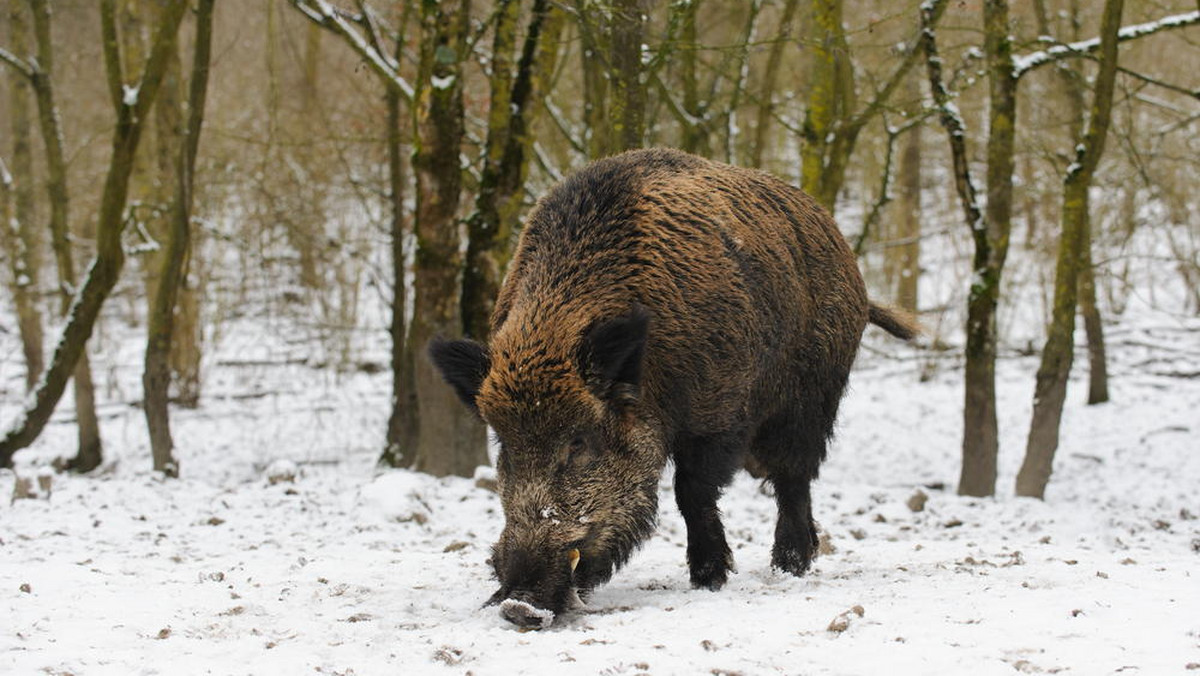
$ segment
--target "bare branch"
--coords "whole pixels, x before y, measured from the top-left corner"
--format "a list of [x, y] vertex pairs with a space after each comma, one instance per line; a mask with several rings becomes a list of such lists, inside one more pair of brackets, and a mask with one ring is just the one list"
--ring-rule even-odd
[[907, 74], [916, 63], [918, 58], [922, 53], [921, 47], [924, 30], [933, 30], [939, 21], [946, 7], [945, 3], [933, 3], [928, 21], [930, 25], [921, 28], [913, 39], [904, 46], [904, 58], [891, 75], [882, 88], [877, 91], [874, 97], [866, 107], [857, 115], [853, 117], [847, 125], [855, 133], [871, 121], [888, 102]]
[[1184, 87], [1159, 80], [1124, 67], [1118, 66], [1117, 71], [1148, 84], [1172, 91], [1200, 100], [1200, 90], [1191, 90]]
[[[1040, 67], [1063, 59], [1084, 57], [1099, 50], [1101, 42], [1099, 37], [1067, 44], [1061, 44], [1014, 59], [1014, 76], [1018, 78], [1030, 71]], [[1192, 12], [1168, 16], [1156, 21], [1121, 28], [1117, 37], [1119, 43], [1148, 36], [1166, 30], [1194, 25], [1200, 22], [1200, 10]]]
[[[341, 36], [345, 41], [384, 81], [388, 86], [393, 87], [400, 93], [406, 102], [412, 102], [414, 95], [414, 88], [399, 74], [398, 65], [390, 56], [370, 44], [356, 28], [349, 23], [343, 15], [325, 0], [291, 0], [293, 6], [311, 21]], [[375, 30], [371, 26], [370, 14], [364, 14], [368, 27], [368, 31], [374, 34]], [[373, 35], [370, 39], [377, 42], [377, 35]]]
[[399, 62], [390, 56], [384, 46], [381, 36], [378, 19], [374, 11], [365, 0], [355, 0], [361, 16], [361, 22], [367, 30], [371, 45], [389, 64], [397, 73], [399, 69]]
[[937, 13], [944, 9], [947, 0], [928, 0], [921, 5], [921, 33], [930, 85], [941, 125], [945, 128], [949, 136], [954, 168], [955, 182], [966, 220], [973, 232], [973, 236], [980, 237], [983, 226], [983, 215], [978, 202], [978, 193], [970, 172], [965, 143], [966, 129], [959, 110], [943, 81], [942, 70], [942, 60], [938, 51], [933, 23]]
[[0, 48], [0, 62], [6, 63], [11, 66], [27, 79], [32, 79], [34, 74], [33, 68], [27, 63], [7, 50]]

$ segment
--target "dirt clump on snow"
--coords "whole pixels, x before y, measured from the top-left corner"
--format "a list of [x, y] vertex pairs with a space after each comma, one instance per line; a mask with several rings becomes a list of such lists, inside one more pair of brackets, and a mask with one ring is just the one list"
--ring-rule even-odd
[[853, 617], [861, 618], [865, 616], [865, 610], [862, 605], [855, 605], [836, 616], [830, 623], [827, 629], [830, 633], [841, 634], [849, 628]]

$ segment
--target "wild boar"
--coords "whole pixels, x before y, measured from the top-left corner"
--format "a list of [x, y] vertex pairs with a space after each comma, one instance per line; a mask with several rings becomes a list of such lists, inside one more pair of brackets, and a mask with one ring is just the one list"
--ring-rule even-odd
[[687, 526], [687, 558], [692, 586], [716, 591], [735, 567], [716, 503], [720, 493], [750, 455], [773, 485], [779, 513], [770, 563], [799, 577], [808, 569], [818, 543], [810, 496], [864, 327], [870, 322], [901, 338], [912, 338], [915, 328], [904, 316], [869, 302], [855, 258], [829, 214], [808, 195], [767, 174], [714, 162], [671, 149], [637, 150], [593, 162], [548, 191], [529, 214], [495, 307], [488, 346], [469, 340], [434, 340], [429, 356], [461, 399], [494, 430], [500, 445], [497, 470], [506, 525], [491, 557], [500, 588], [492, 598], [508, 619], [523, 626], [546, 626], [577, 597], [606, 581], [653, 531], [660, 477], [668, 461], [675, 463], [674, 496]]

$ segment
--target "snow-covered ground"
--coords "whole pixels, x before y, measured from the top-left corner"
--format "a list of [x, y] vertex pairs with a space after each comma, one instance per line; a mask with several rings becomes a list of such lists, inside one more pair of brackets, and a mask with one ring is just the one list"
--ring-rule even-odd
[[[740, 572], [718, 593], [689, 589], [683, 525], [664, 477], [658, 533], [582, 610], [560, 617], [549, 630], [521, 633], [482, 603], [495, 589], [486, 560], [503, 523], [498, 498], [470, 481], [375, 469], [388, 407], [389, 375], [372, 369], [334, 369], [316, 341], [281, 316], [229, 318], [206, 363], [203, 406], [172, 413], [183, 478], [168, 482], [152, 474], [138, 397], [139, 337], [111, 314], [95, 346], [107, 464], [94, 476], [53, 475], [49, 499], [7, 500], [15, 475], [0, 471], [0, 674], [515, 674], [841, 674], [1182, 673], [1200, 668], [1200, 320], [1140, 304], [1136, 294], [1125, 317], [1109, 328], [1113, 402], [1092, 407], [1082, 405], [1085, 359], [1077, 367], [1063, 421], [1062, 440], [1046, 502], [1011, 497], [1028, 426], [1037, 359], [1016, 353], [1037, 321], [1036, 301], [1028, 301], [997, 369], [1002, 450], [997, 498], [969, 499], [956, 496], [961, 438], [961, 352], [910, 349], [870, 329], [844, 405], [839, 433], [816, 490], [816, 512], [832, 546], [804, 580], [781, 575], [768, 567], [775, 507], [752, 478], [740, 475], [720, 502]], [[38, 444], [17, 456], [17, 473], [34, 479], [55, 457], [74, 452], [69, 395]], [[8, 425], [21, 403], [21, 370], [14, 335], [0, 331], [0, 424]], [[381, 329], [356, 338], [359, 362], [386, 363], [386, 335]], [[948, 307], [961, 307], [961, 284], [933, 278], [928, 292]]]
[[[740, 573], [719, 593], [689, 589], [684, 558], [685, 532], [664, 480], [659, 532], [581, 612], [564, 616], [548, 631], [521, 633], [481, 604], [494, 589], [485, 560], [503, 522], [497, 496], [465, 479], [437, 479], [405, 471], [377, 472], [373, 467], [387, 402], [387, 374], [338, 376], [302, 365], [228, 366], [203, 408], [174, 415], [184, 479], [166, 482], [151, 475], [139, 408], [107, 406], [101, 410], [110, 463], [97, 477], [54, 476], [50, 499], [19, 500], [0, 509], [0, 673], [20, 674], [337, 673], [891, 673], [1180, 673], [1200, 662], [1200, 476], [1196, 319], [1113, 331], [1113, 403], [1082, 407], [1080, 387], [1071, 392], [1053, 481], [1045, 502], [1010, 497], [1029, 413], [1035, 358], [1002, 359], [998, 381], [1004, 433], [999, 498], [982, 500], [956, 497], [961, 371], [952, 357], [931, 368], [928, 355], [873, 336], [854, 376], [837, 441], [817, 488], [817, 515], [834, 546], [802, 580], [769, 569], [774, 503], [749, 476], [740, 476], [721, 501]], [[29, 476], [50, 457], [72, 450], [67, 410], [34, 449], [18, 456], [18, 471]], [[922, 512], [906, 504], [918, 490], [929, 496]]]

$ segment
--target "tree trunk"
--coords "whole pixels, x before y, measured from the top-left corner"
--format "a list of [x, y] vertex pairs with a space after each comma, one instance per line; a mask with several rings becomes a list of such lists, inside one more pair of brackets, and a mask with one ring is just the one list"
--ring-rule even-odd
[[842, 0], [813, 0], [812, 13], [812, 28], [810, 36], [813, 61], [810, 88], [803, 126], [803, 145], [801, 151], [801, 187], [833, 213], [837, 195], [830, 184], [827, 168], [828, 148], [835, 134], [835, 129], [842, 114], [843, 95], [841, 89], [844, 84], [839, 77], [839, 61], [848, 57], [844, 52], [846, 45], [842, 20]]
[[989, 83], [989, 121], [986, 186], [988, 196], [984, 218], [975, 229], [974, 273], [968, 304], [966, 387], [964, 421], [963, 462], [959, 490], [962, 495], [987, 496], [994, 495], [998, 452], [998, 430], [995, 395], [995, 363], [997, 347], [996, 313], [1011, 228], [1012, 184], [1014, 157], [1016, 86], [1006, 0], [984, 0], [985, 49]]
[[[485, 343], [489, 330], [489, 321], [500, 279], [501, 249], [507, 246], [507, 237], [501, 231], [498, 188], [510, 124], [516, 108], [523, 117], [525, 101], [514, 101], [514, 51], [516, 47], [520, 3], [516, 0], [498, 0], [493, 31], [493, 40], [489, 79], [490, 98], [483, 161], [474, 210], [467, 220], [468, 245], [463, 273], [461, 306], [463, 331], [466, 336]], [[536, 42], [537, 25], [530, 25]], [[534, 8], [533, 20], [538, 21], [538, 8]], [[545, 4], [542, 0], [540, 9], [544, 12]]]
[[[946, 0], [934, 0], [921, 8], [922, 38], [930, 86], [939, 114], [939, 121], [947, 132], [953, 163], [955, 185], [974, 244], [972, 283], [968, 295], [965, 359], [963, 462], [958, 492], [963, 495], [988, 496], [994, 494], [998, 451], [998, 430], [995, 399], [996, 311], [1000, 281], [1008, 239], [1007, 221], [992, 225], [981, 210], [969, 166], [965, 142], [966, 128], [943, 81], [941, 59], [938, 54], [934, 26], [939, 12], [945, 9]], [[1002, 153], [1012, 148], [1015, 82], [1011, 68], [1011, 48], [1007, 36], [1007, 6], [1003, 1], [987, 0], [984, 7], [985, 39], [992, 93], [990, 103], [993, 126], [989, 131], [988, 154], [989, 158], [988, 189], [1003, 203], [1005, 175], [991, 168], [993, 157], [998, 167], [1006, 164], [1011, 167], [1011, 157], [1005, 160]], [[1004, 215], [1003, 204], [989, 205], [988, 214]], [[1011, 172], [1006, 181], [1011, 189]]]
[[[918, 286], [920, 273], [921, 201], [921, 161], [922, 125], [918, 124], [908, 131], [901, 154], [899, 169], [900, 176], [897, 226], [894, 231], [896, 241], [886, 250], [894, 260], [890, 268], [895, 272], [895, 295], [897, 306], [914, 313], [918, 310]], [[920, 115], [921, 91], [919, 78], [909, 78], [908, 93], [913, 103], [909, 109], [910, 117]]]
[[608, 109], [609, 77], [608, 60], [610, 56], [609, 23], [604, 14], [596, 4], [587, 0], [575, 0], [576, 15], [580, 32], [582, 48], [580, 54], [583, 77], [583, 103], [587, 145], [589, 158], [596, 159], [614, 153], [614, 148], [612, 124]]
[[[47, 189], [50, 205], [50, 227], [52, 244], [57, 264], [62, 313], [69, 316], [76, 291], [76, 275], [71, 244], [69, 204], [66, 163], [62, 143], [63, 138], [55, 99], [53, 75], [54, 54], [51, 30], [52, 22], [51, 9], [47, 0], [30, 0], [37, 43], [37, 67], [33, 71], [32, 82], [37, 101], [39, 124], [46, 155]], [[89, 358], [84, 344], [74, 364], [73, 372], [78, 441], [77, 455], [66, 463], [73, 471], [88, 472], [102, 462], [102, 444], [95, 407], [95, 397]]]
[[[395, 87], [386, 85], [385, 102], [387, 113], [386, 141], [388, 150], [391, 257], [393, 286], [390, 329], [391, 349], [391, 365], [393, 378], [392, 407], [387, 426], [385, 449], [380, 459], [380, 464], [391, 467], [404, 466], [404, 454], [413, 452], [416, 447], [419, 422], [416, 415], [418, 408], [414, 377], [413, 351], [406, 349], [408, 326], [406, 319], [408, 295], [406, 239], [408, 235], [404, 205], [406, 177], [402, 145], [404, 136], [401, 92]], [[404, 37], [407, 33], [410, 3], [406, 4], [399, 34]], [[396, 40], [394, 57], [399, 64], [405, 41], [401, 38]]]
[[171, 372], [169, 358], [174, 336], [174, 312], [191, 240], [191, 215], [195, 162], [202, 127], [208, 80], [214, 0], [200, 0], [197, 16], [197, 23], [186, 126], [178, 152], [175, 171], [176, 189], [170, 212], [169, 228], [164, 234], [164, 249], [160, 262], [157, 287], [148, 321], [148, 337], [143, 378], [145, 411], [150, 439], [154, 470], [178, 478], [179, 466], [174, 454], [169, 419], [169, 389]]
[[[1089, 367], [1089, 387], [1087, 403], [1094, 404], [1108, 401], [1107, 367], [1102, 322], [1097, 303], [1092, 254], [1092, 233], [1090, 213], [1084, 213], [1083, 237], [1079, 275], [1079, 309], [1084, 321], [1088, 347]], [[1085, 78], [1082, 72], [1065, 64], [1057, 64], [1055, 71], [1067, 99], [1070, 121], [1069, 125], [1070, 139], [1074, 141], [1082, 136], [1085, 110]], [[1050, 35], [1049, 19], [1043, 0], [1038, 0], [1034, 5], [1040, 35]], [[1077, 42], [1080, 38], [1081, 17], [1078, 2], [1071, 2], [1070, 21], [1073, 30], [1070, 39]]]
[[641, 147], [644, 139], [646, 94], [644, 84], [641, 80], [644, 25], [643, 0], [613, 0], [612, 5], [610, 71], [612, 94], [609, 104], [613, 136], [614, 151], [618, 152]]
[[1103, 152], [1110, 120], [1118, 55], [1117, 37], [1124, 0], [1106, 0], [1101, 22], [1100, 67], [1096, 80], [1087, 132], [1076, 146], [1075, 160], [1068, 169], [1064, 184], [1061, 235], [1056, 267], [1054, 311], [1037, 376], [1033, 413], [1025, 458], [1017, 478], [1016, 493], [1020, 496], [1043, 498], [1050, 477], [1059, 439], [1059, 430], [1067, 383], [1073, 359], [1075, 318], [1080, 268], [1084, 260], [1089, 208], [1088, 191]]
[[117, 113], [117, 122], [113, 137], [111, 161], [105, 180], [97, 223], [97, 252], [82, 286], [76, 294], [47, 372], [33, 396], [31, 404], [0, 442], [0, 466], [9, 466], [14, 453], [32, 443], [41, 432], [62, 395], [69, 376], [79, 362], [102, 306], [117, 281], [124, 262], [121, 238], [130, 175], [143, 127], [163, 77], [169, 52], [174, 46], [179, 26], [188, 3], [171, 4], [160, 25], [142, 76], [133, 86], [125, 84], [118, 42], [113, 0], [101, 0], [101, 18], [109, 94]]
[[706, 118], [706, 106], [700, 101], [698, 65], [698, 51], [696, 18], [702, 0], [694, 0], [690, 2], [676, 4], [673, 10], [681, 13], [681, 32], [678, 50], [681, 73], [682, 105], [687, 117], [682, 124], [680, 146], [684, 151], [708, 157], [712, 154], [710, 134]]
[[738, 49], [732, 81], [733, 87], [725, 116], [724, 161], [737, 165], [737, 142], [740, 127], [737, 115], [749, 75], [748, 65], [751, 45], [755, 40], [755, 33], [758, 17], [763, 4], [762, 0], [751, 0], [747, 9], [746, 21]]
[[856, 114], [856, 83], [842, 20], [842, 0], [813, 0], [813, 38], [816, 62], [802, 134], [804, 143], [801, 149], [801, 185], [831, 212], [835, 212], [837, 196], [841, 191], [858, 137], [869, 122], [882, 112], [890, 99], [922, 52], [921, 45], [933, 39], [933, 31], [946, 7], [945, 1], [934, 0], [922, 4], [921, 30], [904, 48], [904, 58], [875, 92], [869, 102]]
[[459, 225], [457, 217], [461, 188], [460, 148], [463, 135], [463, 81], [469, 25], [470, 0], [444, 3], [421, 3], [422, 37], [415, 110], [416, 146], [412, 162], [417, 181], [415, 230], [417, 239], [414, 316], [407, 347], [415, 364], [419, 427], [414, 468], [440, 476], [454, 474], [470, 476], [478, 465], [486, 463], [486, 447], [483, 427], [464, 407], [448, 385], [444, 383], [423, 351], [434, 336], [457, 337], [462, 335], [460, 272], [461, 268]]
[[[26, 390], [32, 390], [44, 368], [44, 344], [43, 321], [37, 299], [37, 292], [40, 287], [43, 239], [40, 229], [35, 227], [34, 202], [34, 187], [35, 183], [31, 145], [32, 132], [30, 83], [24, 73], [13, 72], [10, 81], [9, 106], [13, 144], [12, 155], [15, 178], [3, 171], [5, 198], [10, 210], [0, 221], [1, 238], [9, 252], [12, 275], [12, 289], [26, 369]], [[29, 27], [22, 8], [23, 0], [9, 0], [8, 14], [13, 53], [22, 57], [30, 53]]]
[[1087, 404], [1092, 405], [1109, 401], [1106, 349], [1101, 316], [1097, 303], [1095, 277], [1092, 252], [1091, 219], [1089, 213], [1084, 224], [1084, 238], [1079, 283], [1079, 293], [1080, 311], [1084, 321], [1088, 349], [1089, 381]]

